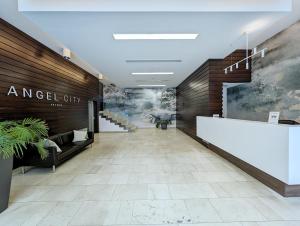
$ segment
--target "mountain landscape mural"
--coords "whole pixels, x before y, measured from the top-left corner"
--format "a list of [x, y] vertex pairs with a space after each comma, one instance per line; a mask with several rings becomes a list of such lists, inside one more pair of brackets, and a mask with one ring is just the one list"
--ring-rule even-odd
[[291, 27], [268, 40], [258, 47], [258, 49], [267, 48], [267, 53], [264, 58], [258, 57], [254, 58], [252, 64], [252, 81], [251, 83], [239, 85], [228, 89], [227, 94], [227, 116], [230, 118], [264, 121], [268, 121], [268, 115], [270, 111], [279, 111], [281, 114], [280, 119], [294, 120], [300, 123], [300, 36], [300, 22], [298, 22]]
[[170, 119], [172, 123], [170, 127], [176, 127], [176, 89], [172, 88], [165, 89], [157, 88], [149, 89], [151, 88], [126, 88], [122, 89], [117, 87], [111, 86], [104, 86], [104, 109], [121, 115], [129, 120], [133, 124], [140, 128], [146, 128], [155, 126], [155, 119], [159, 117], [162, 118], [166, 118]]

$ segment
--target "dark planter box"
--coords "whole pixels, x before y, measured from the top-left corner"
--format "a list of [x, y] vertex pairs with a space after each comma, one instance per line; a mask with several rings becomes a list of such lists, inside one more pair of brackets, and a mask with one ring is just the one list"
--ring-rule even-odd
[[162, 123], [161, 125], [161, 129], [164, 130], [168, 129], [167, 128], [167, 123]]
[[11, 184], [12, 174], [13, 162], [13, 158], [6, 159], [2, 159], [2, 156], [0, 156], [0, 213], [7, 209], [9, 200]]

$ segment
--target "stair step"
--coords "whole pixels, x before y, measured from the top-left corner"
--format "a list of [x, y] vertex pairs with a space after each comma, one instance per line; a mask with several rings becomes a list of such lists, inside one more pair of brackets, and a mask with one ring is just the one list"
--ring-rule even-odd
[[126, 125], [120, 122], [119, 122], [113, 118], [109, 116], [104, 114], [104, 112], [99, 112], [99, 116], [108, 120], [112, 123], [113, 123], [118, 126], [122, 128], [131, 132], [135, 131], [136, 129], [136, 128], [133, 124], [132, 126], [130, 125]]

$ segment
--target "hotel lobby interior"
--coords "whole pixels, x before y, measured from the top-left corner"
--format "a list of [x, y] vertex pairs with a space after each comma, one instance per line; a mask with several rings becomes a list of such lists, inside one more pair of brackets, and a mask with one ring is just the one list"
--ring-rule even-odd
[[0, 226], [263, 226], [300, 226], [300, 0], [183, 0], [109, 0], [0, 0]]

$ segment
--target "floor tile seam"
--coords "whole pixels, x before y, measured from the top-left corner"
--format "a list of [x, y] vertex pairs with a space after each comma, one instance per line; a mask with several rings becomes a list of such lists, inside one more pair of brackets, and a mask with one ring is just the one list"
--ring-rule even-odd
[[59, 204], [59, 202], [56, 202], [55, 206], [54, 204], [53, 206], [48, 212], [47, 214], [40, 219], [36, 225], [38, 225], [40, 223], [50, 215], [53, 209], [54, 210]]
[[[80, 225], [75, 225], [77, 226], [144, 226], [142, 225], [149, 226], [169, 226], [167, 225], [176, 226], [187, 226], [191, 225], [191, 226], [195, 225], [197, 226], [203, 224], [214, 224], [222, 226], [223, 225], [227, 224], [231, 224], [240, 223], [239, 226], [243, 226], [243, 223], [271, 223], [276, 222], [274, 223], [281, 222], [287, 222], [285, 221], [228, 221], [224, 222], [207, 222], [195, 223], [177, 224], [148, 224], [150, 223], [144, 224], [108, 224], [100, 225], [96, 224]], [[67, 224], [67, 226], [75, 226], [71, 224], [70, 224]], [[296, 222], [300, 222], [300, 221], [291, 221], [292, 223]], [[36, 226], [40, 226], [38, 223]], [[21, 226], [23, 225], [18, 225]]]
[[[275, 211], [270, 207], [264, 203], [260, 200], [260, 197], [257, 197], [256, 200], [262, 205], [266, 208], [271, 210], [273, 212], [279, 217], [282, 219], [280, 220], [285, 220], [281, 215], [276, 212], [278, 211]], [[261, 215], [267, 219], [265, 220], [268, 220], [266, 215], [257, 208], [255, 204], [254, 207], [260, 214], [261, 212]], [[278, 221], [280, 221], [279, 219]]]
[[[184, 204], [187, 211], [189, 212], [190, 218], [192, 221], [192, 215], [190, 209], [188, 207], [186, 201], [188, 200], [184, 200]], [[221, 220], [219, 221], [214, 222], [210, 221], [209, 222], [215, 223], [220, 222], [218, 223], [222, 222], [222, 220], [217, 212], [216, 212], [218, 216], [218, 218]], [[204, 199], [200, 199], [203, 200], [208, 201], [210, 200], [206, 198]], [[214, 208], [211, 204], [209, 201], [211, 207]], [[202, 220], [201, 223], [203, 223]], [[204, 222], [205, 224], [205, 221]], [[199, 225], [199, 222], [198, 223]]]
[[[25, 203], [50, 203], [63, 202], [67, 203], [78, 202], [99, 202], [118, 201], [120, 202], [125, 201], [130, 201], [134, 202], [139, 201], [175, 201], [194, 200], [198, 200], [207, 199], [211, 200], [226, 199], [257, 199], [262, 197], [245, 197], [237, 196], [223, 197], [217, 196], [219, 197], [204, 197], [184, 198], [178, 198], [174, 199], [172, 195], [173, 194], [169, 192], [169, 193], [172, 198], [164, 199], [144, 199], [146, 198], [138, 199], [125, 199], [121, 198], [115, 199], [114, 198], [108, 199], [102, 199], [96, 200], [98, 199], [93, 199], [77, 200], [76, 198], [73, 200], [64, 200], [44, 201], [37, 200], [31, 201], [19, 201], [9, 202], [10, 204]], [[111, 196], [114, 197], [114, 194]]]

